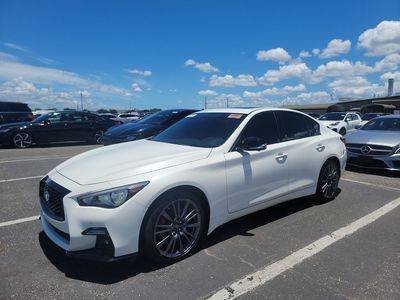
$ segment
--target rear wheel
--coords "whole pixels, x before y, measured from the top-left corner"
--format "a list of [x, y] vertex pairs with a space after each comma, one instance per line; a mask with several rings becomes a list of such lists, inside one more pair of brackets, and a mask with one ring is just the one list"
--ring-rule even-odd
[[152, 260], [163, 263], [172, 263], [190, 255], [197, 248], [204, 233], [205, 223], [205, 211], [201, 202], [193, 193], [182, 191], [178, 191], [168, 195], [163, 201], [159, 201], [152, 210], [144, 225], [143, 236], [143, 246], [142, 250], [145, 256]]
[[17, 148], [27, 148], [31, 146], [33, 141], [31, 136], [29, 133], [25, 132], [19, 132], [21, 133], [17, 133], [13, 136], [12, 141], [13, 145]]
[[323, 166], [320, 172], [317, 188], [316, 196], [319, 201], [324, 202], [330, 201], [334, 199], [337, 195], [338, 185], [340, 177], [340, 169], [337, 163], [333, 160], [328, 160]]
[[340, 133], [343, 137], [346, 133], [346, 129], [345, 128], [341, 128], [339, 132], [339, 135]]

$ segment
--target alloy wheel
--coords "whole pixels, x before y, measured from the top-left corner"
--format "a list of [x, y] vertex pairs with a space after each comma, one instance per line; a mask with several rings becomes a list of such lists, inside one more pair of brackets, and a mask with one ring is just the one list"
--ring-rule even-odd
[[157, 219], [154, 229], [153, 237], [156, 248], [161, 255], [168, 258], [177, 258], [182, 256], [189, 252], [194, 246], [199, 236], [201, 225], [201, 219], [200, 210], [196, 204], [190, 199], [179, 199], [171, 202], [162, 210]]
[[339, 179], [339, 173], [335, 164], [331, 163], [329, 163], [324, 169], [322, 176], [321, 185], [321, 191], [324, 197], [327, 199], [333, 198], [335, 195], [338, 187]]
[[103, 131], [100, 130], [96, 132], [94, 138], [95, 136], [95, 141], [97, 144], [101, 144], [103, 141]]
[[32, 139], [30, 135], [27, 133], [22, 132], [24, 133], [19, 133], [14, 136], [13, 141], [14, 145], [19, 148], [25, 148], [30, 147], [32, 143]]

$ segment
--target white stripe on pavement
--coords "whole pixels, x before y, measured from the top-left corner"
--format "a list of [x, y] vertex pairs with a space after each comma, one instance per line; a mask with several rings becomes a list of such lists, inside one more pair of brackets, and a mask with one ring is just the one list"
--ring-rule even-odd
[[282, 259], [256, 272], [249, 274], [237, 281], [211, 295], [208, 299], [218, 300], [225, 299], [233, 299], [245, 294], [264, 284], [316, 254], [338, 241], [352, 234], [362, 228], [373, 222], [387, 213], [391, 211], [400, 205], [400, 198], [397, 198], [378, 209], [346, 226], [339, 229], [323, 237]]
[[396, 188], [382, 185], [360, 181], [344, 178], [339, 179], [342, 180], [354, 183], [362, 184], [385, 189], [397, 191], [400, 191], [400, 188]]
[[24, 177], [20, 178], [8, 179], [0, 180], [0, 183], [4, 183], [16, 181], [25, 180], [33, 179], [37, 178], [41, 178], [45, 176], [46, 175], [40, 175], [36, 176]]
[[10, 226], [11, 225], [27, 222], [36, 220], [40, 217], [39, 216], [38, 214], [37, 216], [35, 216], [24, 218], [19, 219], [5, 222], [0, 223], [0, 227]]
[[46, 160], [50, 160], [65, 159], [73, 157], [71, 156], [58, 156], [56, 157], [49, 157], [31, 158], [24, 159], [8, 160], [0, 160], [0, 164], [7, 163], [24, 162], [29, 161]]

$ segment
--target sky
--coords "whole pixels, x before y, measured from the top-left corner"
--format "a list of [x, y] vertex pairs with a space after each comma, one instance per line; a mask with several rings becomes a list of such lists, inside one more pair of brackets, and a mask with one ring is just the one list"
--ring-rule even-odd
[[101, 108], [203, 108], [205, 96], [209, 107], [238, 106], [272, 106], [334, 102], [341, 98], [362, 98], [387, 94], [387, 78], [395, 78], [395, 92], [400, 92], [400, 0], [360, 1], [204, 1], [37, 1], [1, 0], [0, 5], [0, 101], [19, 101], [28, 103], [33, 108], [75, 108], [83, 95], [84, 107], [93, 110]]

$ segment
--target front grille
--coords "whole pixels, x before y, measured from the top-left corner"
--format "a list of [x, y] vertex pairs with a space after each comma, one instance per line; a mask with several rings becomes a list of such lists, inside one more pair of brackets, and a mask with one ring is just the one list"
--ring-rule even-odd
[[[47, 176], [40, 181], [39, 190], [39, 195], [41, 202], [43, 208], [48, 215], [53, 218], [59, 220], [64, 220], [65, 218], [63, 204], [63, 200], [64, 196], [68, 194], [70, 191], [58, 184], [51, 180]], [[47, 202], [44, 195], [47, 190], [49, 197]]]
[[388, 167], [383, 161], [376, 159], [371, 159], [373, 158], [367, 159], [363, 157], [349, 157], [347, 161], [347, 163], [351, 165], [351, 164], [363, 167], [372, 168], [388, 168]]
[[[346, 148], [349, 152], [357, 154], [367, 155], [376, 156], [387, 156], [393, 153], [393, 147], [380, 145], [372, 144], [362, 144], [348, 143], [347, 145], [346, 143]], [[364, 153], [360, 150], [363, 146], [367, 146], [371, 149], [368, 153]]]

